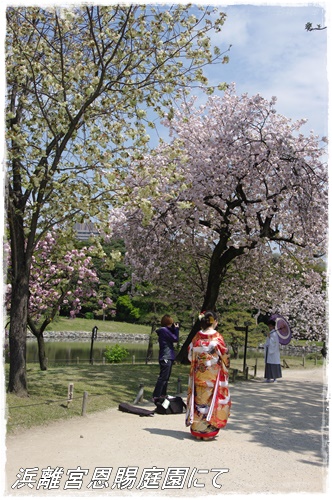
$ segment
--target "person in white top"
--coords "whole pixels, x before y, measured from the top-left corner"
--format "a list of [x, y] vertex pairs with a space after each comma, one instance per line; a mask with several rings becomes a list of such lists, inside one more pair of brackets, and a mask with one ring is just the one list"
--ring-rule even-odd
[[270, 319], [267, 324], [269, 329], [264, 347], [265, 353], [265, 372], [264, 377], [266, 382], [277, 382], [277, 379], [282, 377], [281, 367], [280, 360], [280, 349], [278, 333], [275, 329], [276, 324], [274, 320]]

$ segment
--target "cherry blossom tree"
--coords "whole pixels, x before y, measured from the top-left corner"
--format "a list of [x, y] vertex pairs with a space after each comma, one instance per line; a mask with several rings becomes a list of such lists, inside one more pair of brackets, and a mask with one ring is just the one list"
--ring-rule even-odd
[[[97, 254], [100, 258], [101, 252], [98, 246], [83, 247], [79, 250], [74, 248], [60, 238], [58, 234], [48, 233], [45, 238], [37, 243], [32, 260], [29, 285], [28, 320], [28, 325], [33, 335], [37, 338], [39, 361], [41, 370], [47, 370], [44, 340], [44, 333], [46, 328], [59, 312], [62, 305], [68, 305], [70, 309], [70, 316], [74, 317], [80, 312], [82, 301], [98, 294], [99, 279], [93, 263], [93, 256]], [[9, 283], [7, 288], [6, 301], [7, 310], [10, 311], [11, 303], [11, 284]], [[111, 297], [105, 297], [99, 307], [108, 307], [112, 302]], [[10, 257], [9, 258], [9, 275], [11, 274]], [[108, 257], [104, 255], [105, 263]]]
[[11, 354], [8, 391], [27, 397], [26, 360], [26, 342], [30, 273], [36, 246], [48, 231], [91, 219], [97, 227], [105, 229], [109, 205], [119, 198], [118, 189], [126, 175], [129, 153], [134, 151], [134, 157], [139, 157], [147, 147], [149, 140], [146, 128], [155, 126], [147, 116], [147, 110], [151, 109], [155, 116], [171, 107], [174, 95], [196, 84], [210, 90], [203, 70], [205, 65], [228, 61], [218, 48], [212, 49], [209, 35], [220, 31], [225, 19], [224, 13], [207, 7], [131, 5], [83, 6], [59, 6], [43, 8], [34, 6], [8, 7], [6, 13], [6, 126], [7, 161], [6, 166], [6, 205], [12, 263], [11, 306], [9, 341]]
[[[239, 258], [243, 262], [251, 252], [259, 252], [259, 260], [264, 261], [277, 251], [307, 263], [324, 254], [326, 241], [328, 188], [324, 144], [311, 132], [307, 137], [300, 132], [302, 120], [296, 122], [276, 113], [276, 99], [266, 100], [260, 96], [237, 95], [232, 85], [222, 97], [211, 96], [205, 104], [195, 108], [195, 100], [183, 104], [172, 120], [164, 120], [174, 137], [171, 144], [164, 143], [134, 166], [131, 175], [127, 177], [127, 184], [131, 186], [133, 197], [140, 203], [127, 205], [126, 219], [121, 230], [126, 236], [126, 249], [138, 279], [161, 279], [181, 252], [197, 256], [204, 253], [209, 255], [209, 268], [204, 279], [204, 295], [200, 310], [214, 309], [218, 301], [221, 288], [234, 262]], [[194, 326], [177, 359], [184, 359], [187, 346], [198, 327], [198, 321]], [[272, 283], [267, 283], [265, 290], [274, 288]], [[257, 266], [251, 273], [259, 273]], [[193, 268], [192, 275], [198, 276]]]
[[318, 259], [318, 264], [313, 268], [311, 262], [305, 259], [297, 260], [291, 252], [274, 253], [269, 256], [267, 252], [257, 249], [240, 257], [233, 262], [221, 286], [221, 296], [226, 303], [239, 303], [258, 311], [263, 316], [269, 316], [273, 313], [279, 313], [287, 318], [291, 326], [294, 339], [321, 340], [326, 340], [327, 320], [327, 313], [326, 274], [324, 261]]

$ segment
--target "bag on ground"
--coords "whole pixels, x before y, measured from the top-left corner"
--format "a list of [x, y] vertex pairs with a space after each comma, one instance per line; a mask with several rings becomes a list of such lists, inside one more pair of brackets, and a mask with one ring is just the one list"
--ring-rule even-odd
[[162, 414], [176, 414], [183, 413], [186, 407], [186, 405], [183, 400], [180, 396], [168, 396], [166, 397], [161, 397], [155, 400], [156, 410], [155, 408], [155, 413]]

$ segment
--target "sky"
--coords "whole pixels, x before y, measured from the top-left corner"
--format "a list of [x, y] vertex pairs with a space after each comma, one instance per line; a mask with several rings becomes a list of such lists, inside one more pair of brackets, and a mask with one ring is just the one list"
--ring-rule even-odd
[[[222, 9], [228, 15], [221, 31], [211, 38], [211, 45], [216, 45], [225, 52], [231, 44], [228, 64], [216, 65], [204, 70], [210, 84], [215, 85], [221, 82], [235, 83], [237, 94], [247, 93], [251, 95], [259, 94], [268, 100], [273, 96], [277, 97], [276, 109], [278, 113], [294, 120], [304, 118], [308, 120], [307, 124], [301, 129], [303, 133], [313, 132], [321, 137], [328, 135], [328, 97], [329, 89], [328, 48], [331, 40], [328, 36], [328, 29], [311, 31], [305, 30], [305, 25], [309, 22], [314, 26], [327, 26], [329, 15], [327, 2], [306, 3], [297, 1], [289, 2], [252, 2], [232, 2], [220, 1], [214, 4]], [[159, 135], [165, 134], [164, 129], [158, 126]]]
[[[295, 120], [301, 118], [308, 118], [308, 124], [303, 128], [303, 132], [313, 131], [319, 136], [328, 136], [328, 79], [327, 54], [331, 39], [327, 29], [309, 32], [305, 30], [306, 23], [311, 22], [314, 28], [318, 25], [327, 26], [330, 13], [329, 0], [319, 0], [310, 3], [298, 0], [287, 1], [283, 0], [261, 2], [257, 0], [241, 1], [236, 0], [213, 2], [200, 1], [193, 3], [219, 6], [228, 16], [221, 31], [213, 36], [211, 45], [216, 45], [222, 50], [226, 50], [231, 45], [228, 64], [219, 65], [207, 68], [206, 73], [210, 83], [216, 85], [220, 82], [235, 83], [237, 93], [260, 94], [267, 99], [276, 96], [278, 100], [276, 107], [278, 113]], [[50, 2], [43, 0], [31, 2], [15, 0], [1, 3], [0, 20], [4, 23], [6, 7], [10, 5], [55, 5], [64, 5], [86, 3], [117, 3], [110, 0], [104, 0], [85, 2], [79, 0], [63, 1], [54, 0]], [[133, 0], [131, 3], [171, 4], [172, 2], [159, 1], [147, 2]], [[158, 124], [158, 131], [163, 137], [164, 129]], [[5, 25], [3, 23], [0, 27], [3, 38], [5, 31]]]
[[273, 96], [277, 97], [277, 112], [293, 119], [308, 118], [307, 130], [312, 128], [318, 135], [327, 135], [328, 111], [327, 34], [327, 30], [313, 31], [309, 32], [305, 30], [306, 23], [311, 22], [313, 26], [326, 26], [325, 12], [323, 6], [255, 5], [233, 5], [225, 8], [227, 19], [221, 34], [224, 42], [232, 44], [229, 63], [221, 67], [220, 76], [227, 81], [235, 81], [237, 93], [260, 94], [267, 99]]
[[227, 18], [220, 34], [221, 43], [225, 48], [230, 44], [232, 45], [229, 55], [229, 63], [220, 67], [218, 78], [230, 82], [235, 82], [237, 93], [260, 94], [265, 98], [277, 97], [277, 112], [293, 119], [308, 118], [307, 130], [313, 129], [318, 135], [328, 135], [328, 105], [327, 29], [309, 32], [305, 30], [306, 23], [311, 22], [314, 27], [327, 25], [326, 12], [323, 5], [314, 4], [308, 5], [298, 3], [293, 5], [288, 3], [276, 5], [262, 5], [250, 3], [243, 5], [230, 5], [225, 7]]

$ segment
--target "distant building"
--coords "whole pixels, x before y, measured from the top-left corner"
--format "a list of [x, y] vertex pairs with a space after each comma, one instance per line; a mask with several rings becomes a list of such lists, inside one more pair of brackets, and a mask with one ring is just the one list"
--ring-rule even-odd
[[78, 240], [84, 241], [88, 240], [93, 236], [99, 236], [100, 234], [98, 230], [96, 230], [93, 223], [76, 223], [74, 227], [76, 231], [76, 235]]

